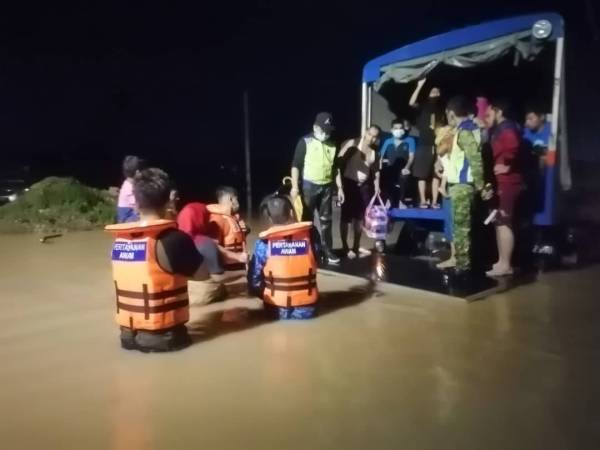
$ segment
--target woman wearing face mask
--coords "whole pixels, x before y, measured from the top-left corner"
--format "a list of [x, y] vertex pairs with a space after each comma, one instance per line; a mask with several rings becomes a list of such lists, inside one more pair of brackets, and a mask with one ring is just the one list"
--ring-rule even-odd
[[380, 154], [381, 162], [381, 175], [382, 193], [385, 201], [390, 203], [391, 207], [403, 209], [407, 207], [404, 203], [406, 185], [411, 173], [416, 147], [416, 140], [411, 136], [407, 136], [406, 130], [404, 126], [404, 121], [399, 119], [394, 119], [391, 124], [391, 131], [392, 137], [388, 138], [382, 145]]
[[415, 156], [413, 174], [418, 180], [420, 208], [427, 208], [429, 205], [426, 195], [427, 181], [432, 179], [432, 197], [431, 205], [435, 208], [439, 207], [437, 202], [439, 193], [438, 194], [440, 180], [436, 177], [432, 177], [435, 158], [435, 129], [444, 124], [444, 110], [441, 100], [441, 92], [439, 87], [432, 87], [425, 103], [419, 105], [417, 102], [418, 97], [427, 79], [420, 79], [411, 97], [409, 103], [410, 106], [419, 110], [416, 122], [416, 126], [419, 132], [419, 140]]

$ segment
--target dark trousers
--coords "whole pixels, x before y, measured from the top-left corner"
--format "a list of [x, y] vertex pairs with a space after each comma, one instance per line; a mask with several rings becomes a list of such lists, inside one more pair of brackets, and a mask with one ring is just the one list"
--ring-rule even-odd
[[406, 190], [410, 175], [402, 175], [401, 171], [407, 162], [403, 160], [391, 166], [384, 166], [381, 171], [381, 183], [382, 197], [384, 201], [389, 200], [393, 208], [397, 207], [399, 201], [404, 201]]
[[303, 221], [314, 221], [314, 211], [318, 209], [321, 239], [323, 250], [326, 252], [332, 250], [332, 204], [333, 188], [332, 184], [321, 185], [315, 184], [305, 180], [303, 183], [303, 189], [302, 194], [304, 203], [303, 216]]

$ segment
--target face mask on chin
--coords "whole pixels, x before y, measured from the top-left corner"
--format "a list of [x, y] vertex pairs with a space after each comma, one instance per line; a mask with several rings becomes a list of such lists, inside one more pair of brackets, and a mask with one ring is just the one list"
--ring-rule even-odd
[[400, 139], [405, 135], [405, 130], [403, 129], [393, 129], [392, 132], [392, 134], [395, 138]]

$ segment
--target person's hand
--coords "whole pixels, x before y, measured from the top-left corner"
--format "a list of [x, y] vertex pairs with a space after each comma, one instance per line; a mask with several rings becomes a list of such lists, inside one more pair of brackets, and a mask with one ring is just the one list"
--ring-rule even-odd
[[497, 175], [507, 174], [509, 172], [510, 168], [510, 166], [503, 164], [496, 164], [494, 167], [494, 174]]
[[374, 188], [374, 195], [377, 196], [380, 194], [381, 190], [379, 186], [377, 185], [375, 185]]
[[401, 174], [405, 176], [409, 175], [411, 173], [410, 169], [406, 168], [404, 168], [401, 170]]
[[290, 194], [292, 201], [296, 201], [295, 200], [299, 194], [299, 189], [296, 187], [292, 187], [290, 191]]
[[482, 200], [487, 201], [488, 201], [493, 198], [494, 193], [493, 188], [489, 188], [485, 187], [481, 192], [481, 196]]
[[344, 203], [345, 199], [345, 197], [343, 189], [339, 188], [341, 189], [338, 189], [337, 199], [339, 204], [341, 205]]
[[248, 262], [249, 258], [249, 257], [248, 253], [244, 252], [238, 254], [238, 262], [241, 263], [245, 264]]

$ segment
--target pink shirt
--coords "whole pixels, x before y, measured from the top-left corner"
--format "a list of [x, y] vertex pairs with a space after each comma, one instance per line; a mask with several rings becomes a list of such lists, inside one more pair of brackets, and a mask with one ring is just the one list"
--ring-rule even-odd
[[122, 207], [133, 208], [136, 204], [133, 192], [133, 185], [130, 180], [126, 179], [123, 183], [120, 190], [119, 194], [118, 203], [118, 207]]

